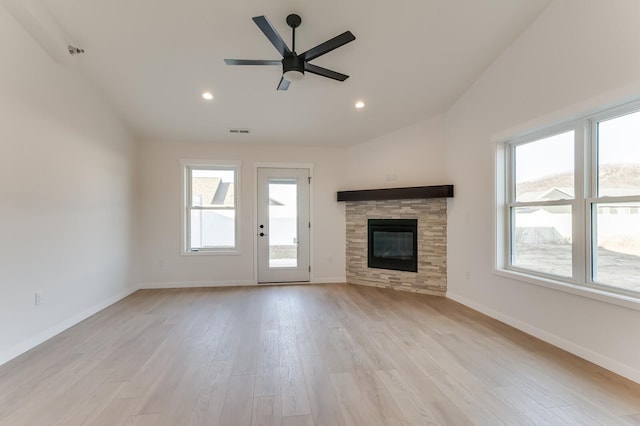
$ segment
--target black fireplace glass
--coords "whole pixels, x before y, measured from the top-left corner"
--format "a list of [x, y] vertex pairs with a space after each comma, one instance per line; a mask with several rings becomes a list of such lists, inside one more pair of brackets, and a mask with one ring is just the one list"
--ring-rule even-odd
[[369, 219], [368, 224], [368, 267], [375, 268], [396, 270], [413, 272], [417, 272], [417, 219]]

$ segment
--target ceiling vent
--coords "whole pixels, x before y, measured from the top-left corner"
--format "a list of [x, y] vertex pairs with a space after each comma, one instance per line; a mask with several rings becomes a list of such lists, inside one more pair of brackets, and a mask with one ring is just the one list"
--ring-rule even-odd
[[229, 129], [229, 132], [232, 134], [249, 134], [250, 132], [250, 130], [248, 129], [241, 129], [235, 128], [237, 129]]

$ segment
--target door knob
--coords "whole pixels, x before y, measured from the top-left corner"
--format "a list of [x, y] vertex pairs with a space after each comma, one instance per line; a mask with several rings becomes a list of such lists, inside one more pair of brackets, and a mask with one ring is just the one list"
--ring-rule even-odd
[[260, 234], [259, 232], [259, 236], [262, 237], [265, 235], [262, 231]]

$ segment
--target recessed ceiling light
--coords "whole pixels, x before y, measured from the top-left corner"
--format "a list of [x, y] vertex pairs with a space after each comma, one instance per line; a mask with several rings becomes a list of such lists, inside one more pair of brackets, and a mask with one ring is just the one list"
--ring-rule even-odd
[[208, 100], [208, 101], [213, 100], [214, 97], [212, 93], [210, 92], [204, 92], [202, 95], [203, 99]]
[[364, 108], [365, 104], [363, 101], [360, 101], [356, 102], [355, 106], [357, 109], [361, 109]]

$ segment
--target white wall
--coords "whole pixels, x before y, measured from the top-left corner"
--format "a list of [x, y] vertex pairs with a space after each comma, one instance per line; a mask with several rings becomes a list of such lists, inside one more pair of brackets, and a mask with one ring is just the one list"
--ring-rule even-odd
[[628, 97], [640, 97], [640, 38], [637, 33], [640, 22], [640, 3], [636, 0], [556, 0], [541, 16], [484, 74], [457, 102], [446, 115], [447, 174], [456, 188], [456, 197], [450, 202], [448, 243], [449, 263], [448, 283], [449, 296], [640, 382], [640, 341], [637, 336], [640, 325], [639, 311], [499, 276], [493, 273], [494, 210], [493, 206], [495, 142], [497, 138], [537, 128]]
[[[0, 69], [0, 290], [0, 364], [48, 338], [130, 292], [135, 281], [132, 276], [133, 144], [128, 134], [83, 77], [74, 68], [58, 65], [0, 6], [0, 54], [3, 59]], [[36, 291], [42, 293], [42, 304], [36, 308], [33, 297]]]
[[[345, 227], [344, 206], [336, 201], [336, 194], [344, 174], [344, 149], [242, 144], [235, 145], [207, 143], [169, 142], [148, 141], [140, 144], [140, 184], [141, 196], [139, 225], [141, 266], [140, 279], [142, 287], [204, 286], [217, 285], [250, 285], [256, 282], [254, 270], [254, 247], [256, 232], [254, 214], [256, 194], [255, 175], [255, 163], [313, 164], [312, 213], [312, 276], [314, 282], [345, 282]], [[240, 197], [240, 255], [181, 255], [181, 243], [180, 239], [183, 177], [180, 160], [242, 161]]]
[[440, 115], [354, 146], [347, 149], [345, 180], [341, 186], [345, 190], [388, 188], [399, 187], [449, 184], [446, 180], [444, 156], [444, 116]]

